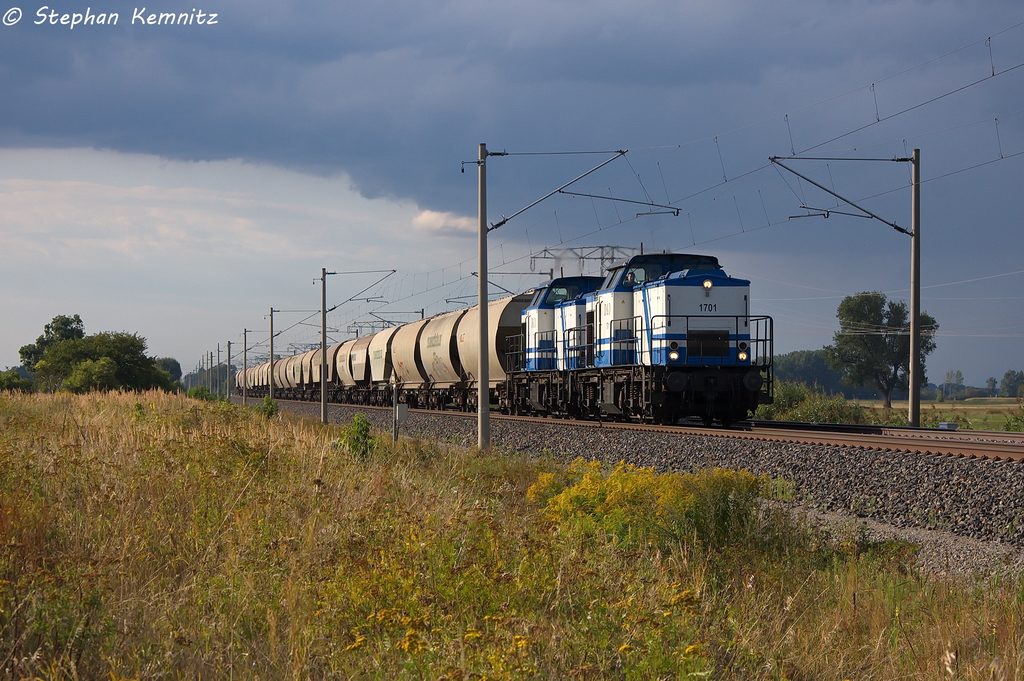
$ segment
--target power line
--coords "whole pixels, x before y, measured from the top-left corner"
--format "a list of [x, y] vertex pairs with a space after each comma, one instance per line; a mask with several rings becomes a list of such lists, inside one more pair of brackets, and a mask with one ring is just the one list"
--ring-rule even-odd
[[[877, 83], [886, 81], [955, 54], [963, 50], [985, 42], [994, 37], [1024, 26], [1024, 21], [992, 34], [987, 38], [977, 40], [955, 49], [874, 81], [871, 85], [858, 87], [791, 111], [781, 116], [773, 117], [732, 129], [726, 132], [681, 144], [644, 147], [640, 149], [679, 149], [703, 141], [708, 141], [786, 117], [790, 114], [800, 112], [863, 90]], [[993, 67], [990, 74], [885, 116], [876, 116], [872, 122], [854, 128], [804, 149], [796, 155], [816, 149], [876, 125], [929, 105], [975, 86], [1019, 69], [1024, 63], [1019, 63], [998, 71]], [[390, 305], [470, 280], [471, 275], [462, 275], [451, 281], [446, 281], [444, 276], [446, 271], [459, 268], [460, 272], [463, 264], [468, 264], [473, 261], [468, 258], [441, 269], [412, 275], [414, 278], [409, 295], [388, 296]], [[693, 198], [722, 187], [735, 187], [738, 180], [745, 179], [766, 168], [769, 164], [764, 164], [737, 175], [732, 180], [718, 182], [670, 202], [670, 206], [677, 206]], [[568, 238], [560, 238], [557, 245], [570, 244], [606, 231], [629, 224], [638, 218], [635, 216], [617, 220], [602, 227], [599, 222], [597, 228]], [[923, 184], [979, 168], [1001, 161], [1024, 155], [1024, 151], [1004, 155], [1000, 150], [999, 157], [926, 179]], [[708, 244], [782, 224], [782, 222], [772, 223], [769, 218], [765, 224], [699, 241], [693, 238], [693, 246]], [[548, 155], [552, 156], [603, 153], [619, 154], [621, 151], [581, 152], [568, 151], [566, 152], [496, 152], [501, 155]], [[995, 275], [957, 282], [928, 286], [924, 288], [932, 288], [965, 283], [1021, 273], [1017, 272], [1001, 275]], [[533, 251], [512, 259], [502, 258], [504, 264], [513, 264], [535, 256], [539, 251]], [[905, 186], [857, 199], [862, 201], [905, 190]], [[426, 284], [422, 290], [416, 291], [415, 280], [418, 276], [426, 276]], [[640, 183], [642, 191], [649, 197], [637, 171], [629, 164], [632, 173]], [[441, 274], [441, 284], [430, 286], [430, 276]], [[511, 238], [491, 248], [500, 252], [504, 245], [513, 242]], [[977, 124], [973, 123], [947, 128], [939, 132], [945, 132]], [[399, 288], [408, 280], [409, 275], [405, 275], [398, 284]], [[288, 331], [303, 323], [297, 322], [280, 333]], [[1018, 111], [1001, 117], [1002, 119], [1022, 112]], [[704, 205], [725, 193], [724, 191]], [[780, 299], [784, 300], [803, 300], [801, 299]], [[937, 134], [933, 131], [925, 134]], [[539, 224], [539, 219], [532, 224]], [[260, 347], [259, 343], [253, 347]]]

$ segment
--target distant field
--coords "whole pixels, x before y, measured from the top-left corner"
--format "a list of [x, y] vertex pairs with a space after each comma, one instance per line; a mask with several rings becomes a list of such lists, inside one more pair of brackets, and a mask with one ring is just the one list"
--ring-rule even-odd
[[[1021, 406], [1015, 398], [971, 398], [966, 400], [938, 402], [930, 400], [921, 402], [921, 410], [922, 422], [931, 422], [956, 421], [963, 427], [968, 427], [978, 430], [1003, 430], [1008, 419], [1012, 416], [1021, 414]], [[856, 402], [868, 408], [882, 410], [882, 400], [857, 400]], [[892, 406], [894, 411], [908, 411], [908, 401], [893, 401]]]

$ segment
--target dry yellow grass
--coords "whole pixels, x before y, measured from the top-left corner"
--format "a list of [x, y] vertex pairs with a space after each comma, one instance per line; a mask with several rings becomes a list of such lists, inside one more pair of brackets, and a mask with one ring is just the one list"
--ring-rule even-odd
[[[13, 679], [274, 678], [518, 679], [522, 678], [911, 679], [1019, 679], [1024, 671], [1020, 605], [1024, 589], [1018, 577], [956, 584], [929, 579], [908, 568], [909, 546], [867, 543], [861, 536], [827, 537], [782, 517], [763, 517], [740, 534], [701, 543], [687, 537], [688, 524], [654, 537], [636, 528], [649, 524], [627, 518], [609, 531], [587, 517], [588, 498], [605, 494], [596, 477], [575, 492], [577, 513], [546, 514], [526, 494], [542, 472], [564, 475], [555, 462], [486, 454], [419, 442], [374, 443], [365, 457], [352, 454], [344, 429], [158, 393], [75, 396], [0, 395], [0, 677]], [[664, 484], [641, 471], [630, 490]]]

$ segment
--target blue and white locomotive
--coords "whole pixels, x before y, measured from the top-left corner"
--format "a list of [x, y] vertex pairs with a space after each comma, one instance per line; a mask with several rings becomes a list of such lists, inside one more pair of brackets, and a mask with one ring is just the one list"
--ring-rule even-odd
[[716, 420], [725, 425], [746, 418], [758, 405], [772, 401], [772, 318], [750, 316], [749, 281], [728, 276], [713, 256], [663, 253], [639, 255], [608, 271], [607, 277], [572, 277], [556, 279], [538, 288], [522, 316], [522, 335], [509, 339], [509, 364], [503, 406], [512, 413], [531, 413], [574, 418], [601, 417], [671, 423], [687, 417], [697, 417], [709, 425]]
[[[529, 292], [489, 302], [489, 384], [485, 393], [490, 405], [506, 412], [540, 414], [571, 418], [635, 419], [647, 422], [672, 423], [690, 416], [727, 425], [772, 399], [772, 319], [749, 315], [749, 281], [729, 277], [713, 256], [663, 253], [636, 256], [601, 277], [562, 277]], [[479, 310], [474, 306], [334, 344], [327, 349], [327, 372], [323, 375], [319, 349], [245, 369], [236, 375], [237, 386], [256, 397], [272, 394], [293, 399], [317, 399], [325, 389], [331, 402], [387, 406], [396, 395], [407, 404], [425, 408], [475, 410], [480, 388], [475, 369], [479, 361]]]

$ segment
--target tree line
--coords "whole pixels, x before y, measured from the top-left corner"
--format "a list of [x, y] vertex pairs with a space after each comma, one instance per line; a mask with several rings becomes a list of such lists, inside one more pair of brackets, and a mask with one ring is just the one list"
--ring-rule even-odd
[[147, 340], [137, 334], [125, 332], [102, 332], [91, 335], [86, 334], [83, 320], [77, 314], [69, 316], [58, 315], [45, 325], [42, 333], [34, 342], [21, 347], [19, 351], [22, 371], [11, 369], [0, 373], [0, 390], [36, 390], [46, 392], [66, 391], [80, 393], [96, 390], [145, 390], [152, 389], [173, 390], [180, 387], [181, 370], [179, 362], [172, 358], [157, 358], [146, 355]]
[[[800, 350], [780, 355], [775, 358], [775, 378], [780, 382], [806, 384], [827, 395], [842, 395], [849, 399], [882, 399], [882, 391], [875, 385], [851, 386], [843, 382], [843, 372], [830, 368], [827, 362], [825, 348], [817, 350]], [[946, 378], [941, 384], [927, 383], [924, 387], [925, 396], [939, 400], [959, 400], [982, 397], [1024, 398], [1024, 371], [1011, 370], [1006, 371], [1002, 378], [989, 377], [983, 386], [965, 385], [961, 370], [947, 371]], [[907, 389], [896, 389], [892, 395], [894, 399], [906, 399]]]

